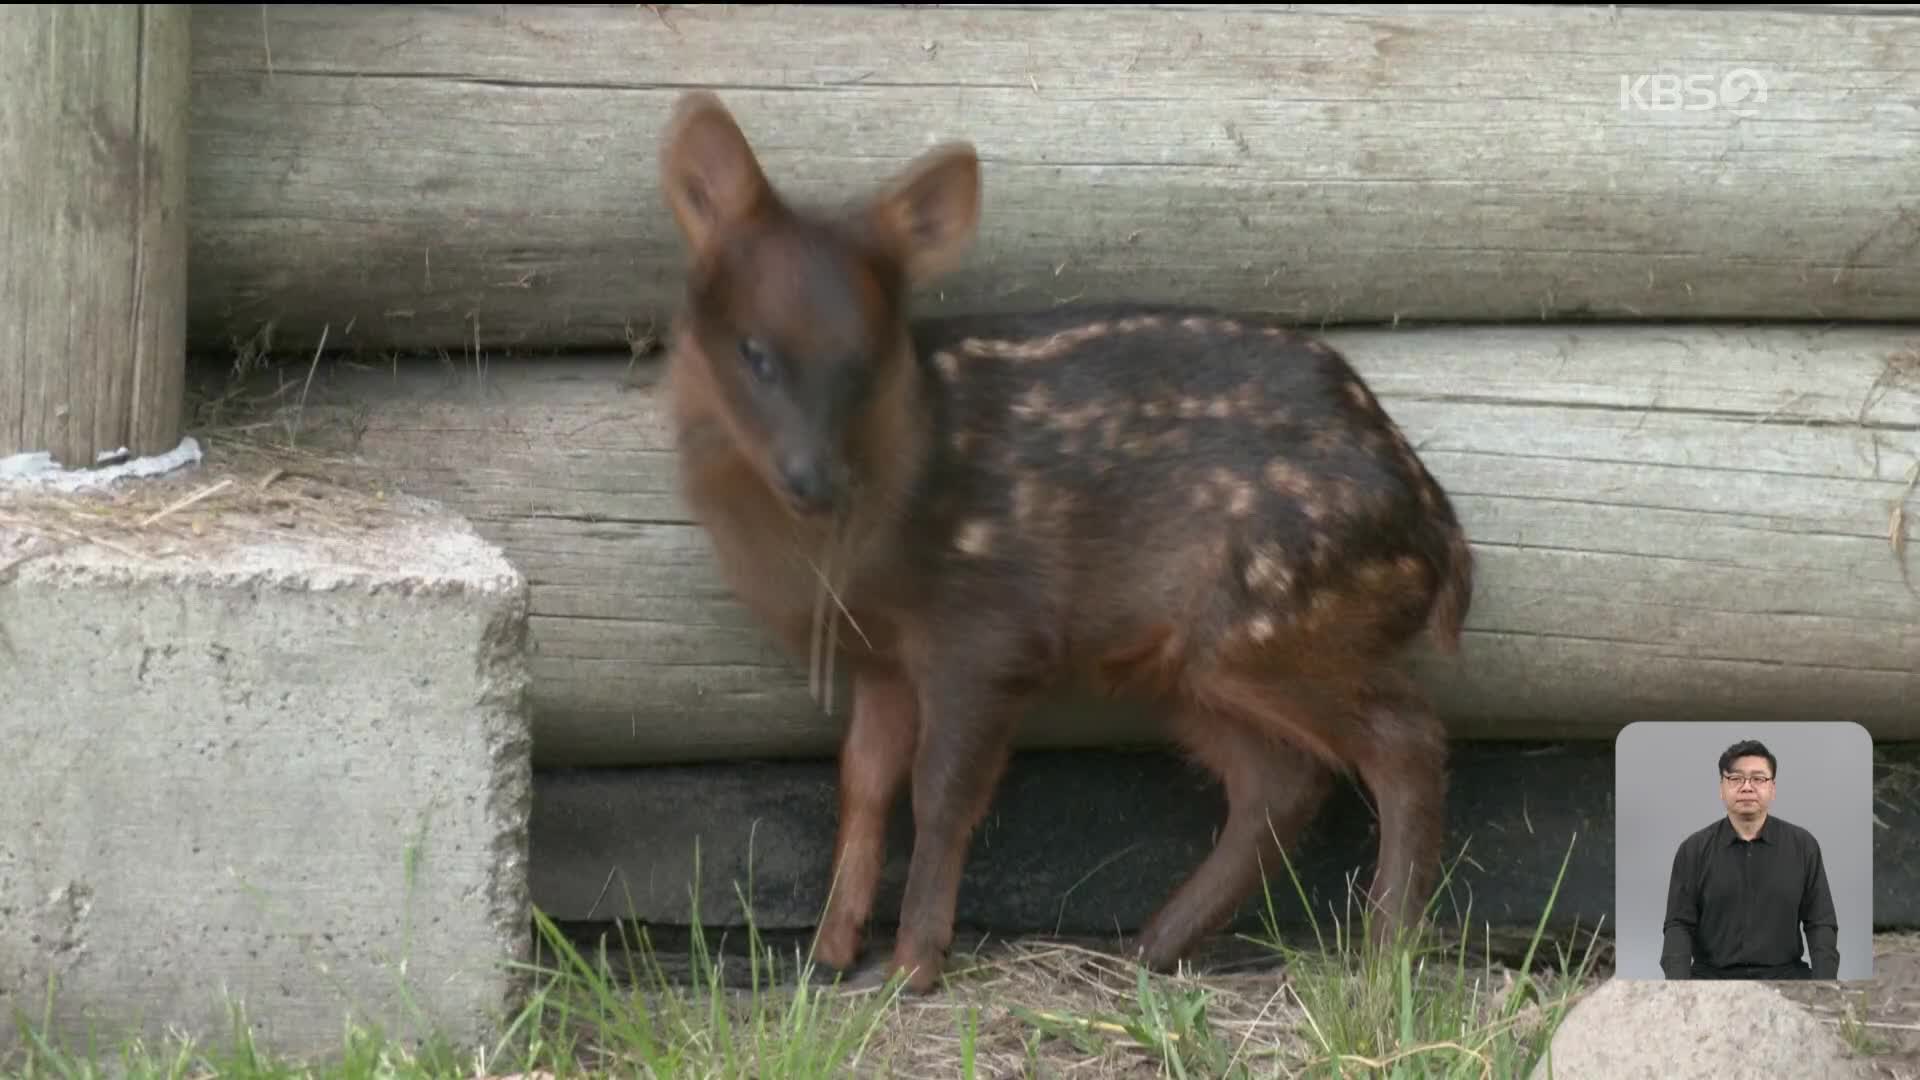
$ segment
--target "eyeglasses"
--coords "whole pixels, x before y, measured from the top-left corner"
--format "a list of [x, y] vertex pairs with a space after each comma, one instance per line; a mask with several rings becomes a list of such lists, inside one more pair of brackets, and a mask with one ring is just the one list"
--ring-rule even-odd
[[1729, 785], [1737, 789], [1750, 784], [1757, 789], [1764, 786], [1772, 781], [1772, 777], [1764, 774], [1748, 775], [1730, 773], [1723, 775], [1723, 780]]

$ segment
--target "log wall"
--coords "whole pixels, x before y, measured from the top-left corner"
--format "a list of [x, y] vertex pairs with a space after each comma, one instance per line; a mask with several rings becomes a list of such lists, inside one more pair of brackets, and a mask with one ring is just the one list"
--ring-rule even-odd
[[[1920, 495], [1907, 486], [1920, 453], [1920, 328], [1518, 328], [1334, 331], [1327, 338], [1348, 353], [1457, 502], [1481, 568], [1462, 659], [1419, 662], [1455, 733], [1464, 738], [1605, 739], [1635, 719], [1852, 719], [1881, 739], [1920, 738], [1920, 565], [1908, 585], [1890, 537], [1896, 506], [1920, 520]], [[359, 462], [380, 482], [448, 502], [504, 548], [531, 581], [536, 760], [543, 765], [606, 765], [831, 754], [843, 718], [823, 716], [808, 700], [803, 666], [780, 656], [724, 589], [674, 489], [673, 457], [653, 362], [614, 358], [323, 368], [305, 391], [306, 363], [275, 380], [306, 392], [301, 450]], [[1110, 745], [1155, 738], [1149, 716], [1067, 701], [1022, 733], [1026, 747]]]
[[[1908, 6], [1819, 5], [1722, 10], [1608, 5], [1186, 7], [1129, 11], [1078, 7], [507, 5], [203, 5], [195, 15], [192, 335], [210, 350], [262, 339], [297, 355], [326, 341], [374, 350], [618, 345], [659, 325], [677, 290], [678, 248], [655, 184], [657, 133], [673, 98], [688, 85], [720, 88], [781, 183], [798, 196], [826, 200], [869, 185], [935, 139], [973, 139], [985, 159], [987, 215], [977, 256], [929, 302], [932, 307], [1031, 304], [1129, 294], [1265, 307], [1306, 321], [1668, 319], [1904, 319], [1920, 310], [1920, 113], [1920, 22]], [[1646, 86], [1623, 101], [1622, 79], [1703, 77], [1712, 88], [1745, 68], [1766, 90], [1731, 104]]]

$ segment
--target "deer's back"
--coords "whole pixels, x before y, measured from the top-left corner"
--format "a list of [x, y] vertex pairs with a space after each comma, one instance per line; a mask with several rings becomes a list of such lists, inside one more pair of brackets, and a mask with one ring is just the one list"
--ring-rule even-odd
[[1184, 661], [1231, 646], [1278, 653], [1288, 646], [1376, 652], [1396, 647], [1419, 631], [1456, 550], [1458, 530], [1450, 504], [1360, 377], [1333, 349], [1276, 323], [1203, 309], [1137, 306], [1011, 316], [928, 319], [917, 325], [915, 347], [934, 387], [935, 454], [915, 501], [908, 543], [933, 609], [1031, 626], [1048, 661], [1080, 662], [1130, 648], [1170, 650]]

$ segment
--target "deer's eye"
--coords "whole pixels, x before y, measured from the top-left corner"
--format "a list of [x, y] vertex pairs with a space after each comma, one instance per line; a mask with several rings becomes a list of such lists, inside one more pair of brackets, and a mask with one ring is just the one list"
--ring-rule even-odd
[[765, 344], [754, 338], [742, 338], [738, 346], [741, 361], [753, 378], [757, 381], [768, 384], [775, 382], [778, 377], [778, 365], [771, 351]]

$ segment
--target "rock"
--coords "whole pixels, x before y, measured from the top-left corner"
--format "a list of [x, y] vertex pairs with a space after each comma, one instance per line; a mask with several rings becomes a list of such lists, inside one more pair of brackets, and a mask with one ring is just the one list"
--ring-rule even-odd
[[1872, 1076], [1866, 1061], [1853, 1057], [1839, 1035], [1767, 983], [1746, 981], [1706, 982], [1611, 979], [1574, 1005], [1555, 1034], [1547, 1057], [1534, 1068], [1530, 1080], [1787, 1080], [1852, 1080]]

